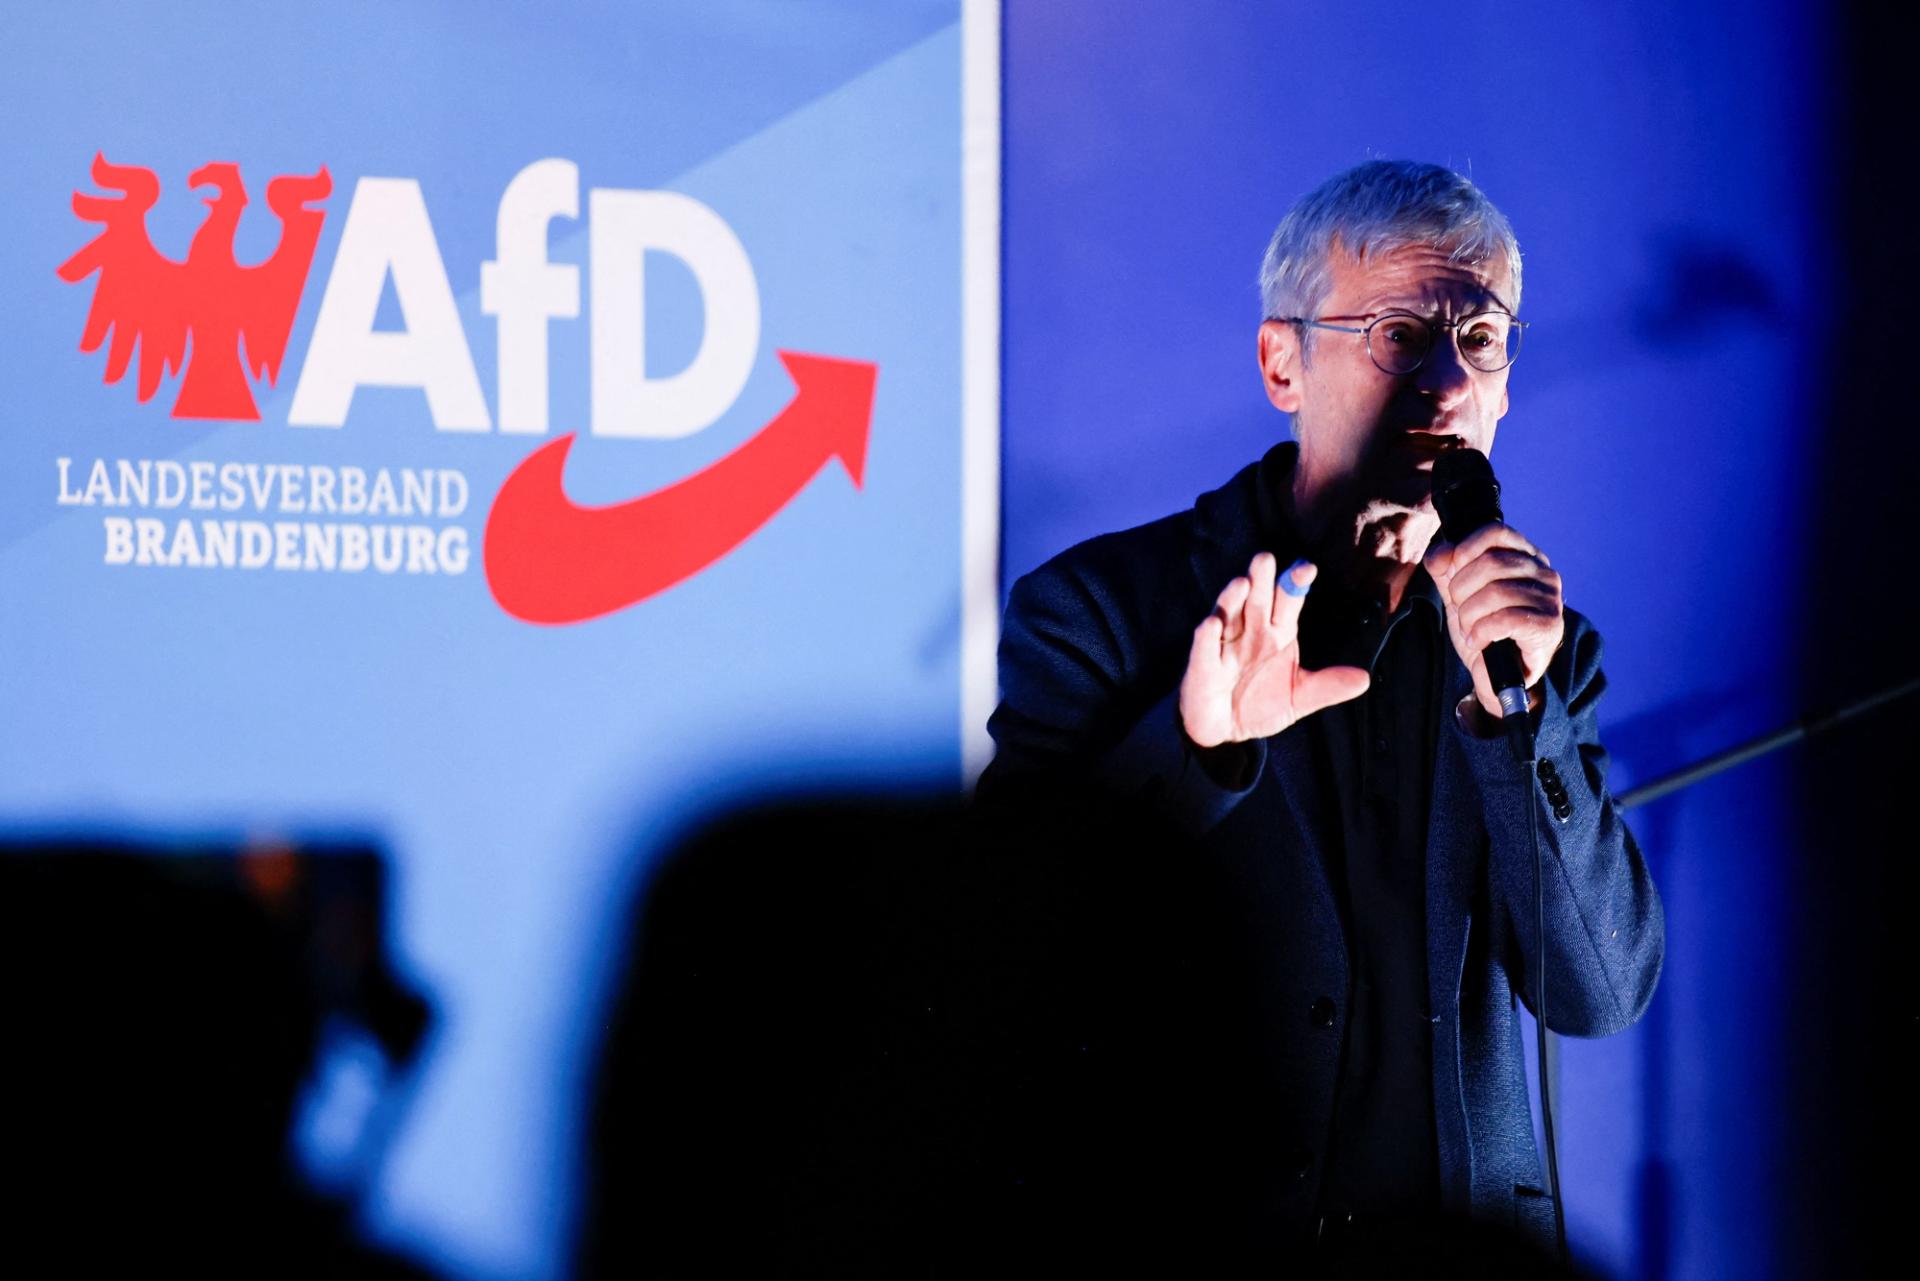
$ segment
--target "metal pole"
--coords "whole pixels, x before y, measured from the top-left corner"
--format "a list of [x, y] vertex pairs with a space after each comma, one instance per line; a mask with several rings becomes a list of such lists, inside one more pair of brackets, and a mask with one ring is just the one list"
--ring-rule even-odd
[[1787, 727], [1724, 750], [1689, 766], [1632, 789], [1616, 798], [1618, 808], [1628, 809], [1649, 803], [1711, 776], [1792, 743], [1812, 736], [1884, 704], [1920, 691], [1920, 677], [1915, 677], [1829, 713], [1806, 717]]

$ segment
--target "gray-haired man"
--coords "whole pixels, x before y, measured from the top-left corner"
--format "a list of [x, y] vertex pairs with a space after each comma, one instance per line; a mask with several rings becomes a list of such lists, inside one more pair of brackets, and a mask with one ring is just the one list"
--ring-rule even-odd
[[[1003, 701], [990, 724], [999, 750], [981, 785], [988, 796], [1072, 773], [1145, 797], [1190, 825], [1229, 871], [1261, 929], [1262, 1070], [1281, 1101], [1262, 1141], [1273, 1161], [1259, 1191], [1259, 1217], [1290, 1241], [1454, 1210], [1545, 1234], [1552, 1223], [1528, 1111], [1515, 998], [1528, 999], [1538, 947], [1528, 806], [1541, 807], [1549, 1026], [1572, 1035], [1600, 1035], [1630, 1025], [1651, 1000], [1663, 952], [1662, 913], [1644, 862], [1609, 798], [1593, 709], [1603, 687], [1597, 633], [1562, 603], [1561, 582], [1544, 553], [1512, 527], [1490, 524], [1456, 547], [1441, 544], [1430, 494], [1433, 462], [1449, 448], [1489, 450], [1508, 404], [1508, 373], [1519, 344], [1520, 255], [1505, 218], [1469, 181], [1433, 165], [1370, 161], [1307, 195], [1278, 226], [1263, 269], [1258, 362], [1268, 400], [1293, 419], [1297, 444], [1283, 444], [1183, 513], [1074, 547], [1014, 585], [1000, 654]], [[1518, 645], [1536, 723], [1539, 774], [1530, 777], [1496, 737], [1500, 707], [1483, 670], [1481, 651], [1499, 638]]]

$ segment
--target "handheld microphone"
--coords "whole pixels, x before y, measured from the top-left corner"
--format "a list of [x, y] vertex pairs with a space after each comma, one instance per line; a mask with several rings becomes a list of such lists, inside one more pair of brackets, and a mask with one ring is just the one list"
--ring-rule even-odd
[[[1486, 456], [1477, 450], [1458, 448], [1442, 452], [1435, 460], [1432, 475], [1432, 495], [1445, 540], [1456, 545], [1484, 525], [1503, 521], [1499, 500], [1500, 488]], [[1488, 678], [1502, 709], [1503, 722], [1524, 760], [1532, 757], [1529, 703], [1518, 647], [1509, 639], [1501, 639], [1484, 648], [1482, 657]]]

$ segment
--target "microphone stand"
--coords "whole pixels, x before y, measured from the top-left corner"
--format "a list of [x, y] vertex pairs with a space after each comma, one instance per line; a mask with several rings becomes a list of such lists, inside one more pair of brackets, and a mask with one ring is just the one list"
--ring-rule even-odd
[[1783, 728], [1736, 745], [1627, 791], [1615, 798], [1616, 807], [1624, 810], [1647, 804], [1748, 761], [1770, 753], [1780, 748], [1824, 732], [1877, 707], [1920, 691], [1920, 677], [1913, 677], [1830, 712], [1806, 716]]

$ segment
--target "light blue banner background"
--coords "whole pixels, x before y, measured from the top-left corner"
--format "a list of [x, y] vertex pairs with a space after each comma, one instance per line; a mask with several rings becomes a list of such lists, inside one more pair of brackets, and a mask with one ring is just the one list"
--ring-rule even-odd
[[[10, 366], [0, 461], [0, 818], [15, 831], [80, 825], [159, 836], [360, 830], [384, 839], [395, 859], [392, 952], [437, 1006], [418, 1086], [386, 1156], [367, 1172], [369, 1231], [462, 1275], [551, 1275], [563, 1266], [576, 1178], [579, 1103], [593, 1051], [608, 950], [650, 854], [699, 811], [750, 790], [842, 779], [951, 786], [959, 780], [961, 55], [958, 0], [880, 5], [737, 3], [522, 6], [338, 4], [295, 13], [222, 5], [42, 7], [8, 17], [0, 44], [0, 116], [8, 120], [8, 199], [0, 209], [0, 348]], [[550, 323], [553, 434], [579, 430], [567, 484], [577, 502], [610, 502], [654, 490], [717, 461], [768, 422], [793, 395], [776, 347], [879, 365], [864, 490], [831, 462], [757, 535], [693, 580], [611, 617], [557, 630], [513, 621], [489, 597], [478, 551], [487, 507], [505, 474], [545, 438], [436, 432], [419, 391], [361, 389], [341, 430], [288, 427], [287, 409], [354, 186], [361, 176], [412, 177], [423, 193], [490, 411], [498, 416], [495, 320], [479, 311], [479, 263], [494, 257], [497, 202], [518, 170], [549, 155], [579, 164], [582, 220], [553, 224], [550, 258], [581, 265], [582, 316]], [[96, 152], [161, 176], [149, 232], [177, 260], [204, 214], [185, 177], [211, 159], [238, 162], [252, 199], [237, 241], [241, 263], [266, 257], [279, 231], [263, 200], [270, 176], [329, 167], [336, 186], [277, 389], [256, 384], [260, 422], [224, 424], [170, 419], [177, 379], [138, 405], [131, 380], [103, 385], [104, 353], [77, 350], [93, 284], [65, 285], [54, 270], [96, 231], [68, 207]], [[106, 566], [100, 509], [56, 506], [58, 457], [159, 459], [459, 468], [471, 484], [469, 570], [451, 577]], [[677, 442], [588, 436], [587, 190], [679, 190], [713, 207], [743, 241], [761, 290], [762, 341], [747, 389], [718, 424]], [[656, 256], [648, 262], [649, 365], [670, 370], [692, 358], [703, 317], [691, 273]]]

